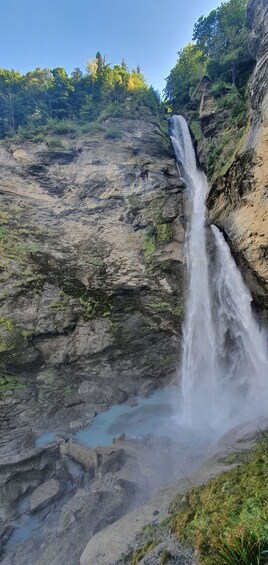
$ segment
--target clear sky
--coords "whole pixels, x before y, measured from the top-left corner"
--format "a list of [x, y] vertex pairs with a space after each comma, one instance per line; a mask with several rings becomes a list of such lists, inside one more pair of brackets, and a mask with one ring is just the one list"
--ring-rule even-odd
[[177, 51], [191, 40], [193, 25], [200, 15], [206, 15], [214, 8], [221, 4], [221, 0], [0, 0], [0, 16], [1, 26], [0, 43], [0, 67], [17, 69], [24, 73], [38, 66], [53, 68], [61, 65], [70, 73], [76, 65], [84, 71], [87, 60], [93, 57], [98, 50], [113, 64], [120, 63], [123, 56], [130, 68], [139, 64], [148, 82], [161, 91], [165, 84], [165, 79], [176, 62]]

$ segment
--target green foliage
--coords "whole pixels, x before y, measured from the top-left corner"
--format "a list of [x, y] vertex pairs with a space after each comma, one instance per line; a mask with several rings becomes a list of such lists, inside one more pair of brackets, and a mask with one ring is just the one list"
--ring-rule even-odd
[[143, 246], [142, 246], [145, 256], [145, 258], [148, 258], [155, 252], [156, 248], [156, 230], [154, 226], [149, 226], [146, 231], [145, 240], [144, 238]]
[[70, 304], [70, 300], [69, 296], [62, 291], [60, 291], [58, 299], [53, 300], [49, 306], [49, 308], [53, 311], [57, 312], [58, 311], [64, 311], [68, 308]]
[[219, 175], [224, 175], [231, 165], [236, 154], [243, 141], [247, 128], [248, 127], [236, 127], [236, 123], [235, 120], [233, 126], [230, 118], [226, 123], [226, 127], [221, 131], [216, 144], [212, 142], [206, 144], [207, 166], [208, 173], [213, 182]]
[[15, 328], [14, 322], [9, 318], [7, 317], [0, 317], [0, 327], [4, 329], [7, 332], [13, 332]]
[[218, 556], [221, 563], [225, 565], [267, 565], [268, 547], [268, 542], [263, 542], [255, 533], [248, 530], [229, 542], [222, 538], [222, 544], [218, 551]]
[[194, 136], [197, 141], [200, 141], [202, 138], [202, 133], [200, 121], [196, 120], [194, 120], [190, 122], [190, 127]]
[[84, 123], [97, 121], [101, 116], [102, 120], [109, 116], [120, 116], [125, 113], [130, 117], [142, 108], [146, 111], [159, 111], [161, 104], [158, 96], [152, 87], [148, 88], [140, 68], [129, 70], [124, 62], [120, 65], [111, 66], [99, 52], [88, 62], [85, 75], [78, 67], [68, 76], [64, 68], [44, 69], [38, 68], [23, 75], [17, 71], [0, 68], [0, 138], [25, 139], [37, 142], [42, 142], [48, 134], [75, 136]]
[[[247, 0], [228, 0], [212, 11], [205, 17], [201, 16], [194, 27], [193, 38], [194, 43], [189, 44], [179, 52], [179, 58], [167, 79], [167, 83], [165, 91], [166, 101], [171, 110], [183, 114], [189, 121], [191, 129], [197, 141], [202, 143], [202, 153], [207, 159], [207, 171], [211, 181], [226, 169], [225, 163], [230, 164], [236, 152], [248, 120], [249, 115], [247, 85], [254, 66], [254, 61], [248, 49], [248, 41], [249, 31], [246, 25]], [[203, 138], [199, 120], [199, 108], [202, 91], [202, 82], [199, 89], [195, 89], [199, 81], [204, 75], [209, 77], [206, 88], [215, 99], [215, 106], [219, 116], [224, 112], [225, 119], [219, 119], [216, 144], [208, 144]]]
[[58, 148], [62, 149], [64, 146], [62, 142], [59, 138], [55, 137], [51, 138], [48, 138], [46, 142], [48, 147], [53, 149], [54, 148]]
[[229, 0], [228, 2], [222, 3], [220, 7], [213, 11], [206, 17], [201, 16], [195, 25], [193, 37], [197, 46], [202, 52], [207, 59], [207, 72], [212, 79], [219, 79], [236, 84], [239, 72], [252, 58], [248, 50], [248, 31], [246, 27], [246, 18], [247, 0]]
[[108, 128], [104, 136], [107, 139], [120, 139], [121, 137], [121, 133], [117, 130], [113, 128]]
[[65, 510], [63, 516], [63, 529], [66, 530], [70, 527], [71, 523], [71, 515], [69, 511], [67, 510]]
[[179, 500], [171, 510], [172, 516], [172, 525], [180, 540], [193, 544], [198, 551], [202, 562], [206, 565], [262, 565], [267, 564], [268, 538], [268, 518], [267, 495], [268, 465], [268, 446], [266, 441], [259, 444], [243, 464], [209, 481], [205, 486], [194, 488], [187, 493], [184, 498]]
[[88, 263], [89, 263], [95, 266], [100, 267], [103, 265], [103, 260], [99, 257], [92, 255], [88, 255], [87, 258]]
[[162, 223], [164, 224], [154, 222], [148, 226], [143, 244], [143, 249], [146, 258], [150, 258], [150, 257], [156, 250], [158, 245], [166, 243], [172, 239], [173, 233], [172, 226], [169, 224]]
[[53, 133], [60, 135], [68, 135], [70, 136], [77, 133], [78, 129], [77, 125], [72, 121], [65, 119], [61, 120], [53, 119], [55, 120], [49, 119], [46, 125], [45, 131]]
[[214, 82], [211, 87], [210, 90], [211, 95], [217, 98], [226, 94], [231, 90], [232, 86], [230, 83], [227, 83], [223, 80], [219, 80], [215, 82]]
[[173, 309], [172, 313], [175, 317], [182, 318], [183, 318], [184, 312], [183, 306], [179, 305], [177, 306]]
[[148, 306], [153, 309], [160, 310], [165, 310], [170, 307], [170, 305], [169, 303], [161, 302], [159, 303], [150, 303]]
[[136, 565], [153, 549], [158, 545], [156, 541], [148, 541], [142, 548], [138, 550], [133, 553], [131, 561], [131, 565]]
[[83, 310], [83, 318], [86, 322], [91, 319], [102, 317], [110, 317], [112, 310], [112, 305], [108, 298], [104, 296], [92, 296], [86, 293], [78, 299]]
[[19, 378], [15, 377], [12, 375], [5, 374], [0, 376], [0, 400], [3, 400], [13, 392], [20, 390], [25, 388], [25, 384]]
[[[175, 66], [171, 71], [167, 81], [165, 92], [166, 98], [173, 108], [187, 105], [193, 92], [193, 88], [204, 74], [208, 74], [212, 81], [216, 83], [216, 96], [224, 85], [223, 94], [230, 84], [234, 84], [239, 88], [243, 88], [253, 68], [253, 60], [248, 49], [248, 30], [246, 26], [246, 16], [247, 0], [229, 0], [220, 5], [216, 10], [211, 11], [207, 17], [201, 16], [194, 27], [193, 39], [195, 43], [190, 43], [179, 52], [179, 57]], [[215, 94], [215, 87], [212, 85], [212, 93]]]
[[173, 232], [171, 224], [157, 224], [156, 229], [156, 236], [157, 244], [165, 243], [171, 240], [173, 235]]
[[206, 59], [202, 51], [197, 46], [190, 42], [186, 47], [179, 51], [179, 57], [174, 68], [171, 71], [169, 77], [168, 75], [165, 91], [165, 96], [169, 104], [176, 108], [181, 107], [188, 103], [190, 99], [190, 89], [198, 84], [199, 81], [206, 71]]

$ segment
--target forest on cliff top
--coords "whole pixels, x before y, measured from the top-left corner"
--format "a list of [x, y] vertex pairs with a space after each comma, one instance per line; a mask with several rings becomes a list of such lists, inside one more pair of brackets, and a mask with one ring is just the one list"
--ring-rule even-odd
[[[194, 134], [198, 141], [202, 136], [198, 119], [199, 102], [193, 94], [202, 76], [207, 75], [211, 83], [210, 91], [216, 101], [219, 110], [230, 109], [229, 122], [239, 129], [245, 125], [248, 110], [247, 95], [247, 85], [254, 63], [248, 49], [248, 31], [246, 21], [246, 0], [229, 0], [213, 11], [206, 17], [201, 16], [194, 27], [193, 40], [178, 52], [178, 60], [167, 78], [163, 103], [154, 88], [148, 86], [139, 66], [135, 69], [129, 70], [124, 60], [119, 64], [111, 66], [105, 57], [98, 51], [95, 57], [88, 61], [85, 73], [76, 67], [69, 77], [64, 67], [49, 69], [38, 68], [23, 75], [17, 70], [0, 69], [0, 138], [13, 137], [21, 139], [29, 139], [36, 142], [43, 141], [46, 134], [84, 133], [95, 122], [110, 117], [144, 115], [165, 110], [184, 114], [190, 122]], [[50, 145], [57, 145], [57, 140], [53, 138]]]

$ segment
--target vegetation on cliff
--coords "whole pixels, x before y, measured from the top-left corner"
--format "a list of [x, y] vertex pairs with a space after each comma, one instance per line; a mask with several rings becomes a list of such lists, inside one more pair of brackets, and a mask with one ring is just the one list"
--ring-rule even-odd
[[201, 559], [201, 563], [208, 565], [265, 565], [268, 561], [267, 495], [268, 457], [267, 440], [260, 442], [252, 452], [233, 454], [225, 460], [226, 464], [239, 463], [238, 466], [209, 481], [206, 485], [190, 490], [184, 498], [180, 497], [171, 510], [172, 517], [171, 524], [180, 540], [194, 545]]
[[[92, 122], [101, 117], [126, 115], [131, 117], [141, 110], [148, 108], [152, 110], [159, 106], [159, 97], [152, 87], [148, 87], [140, 68], [129, 70], [124, 60], [118, 65], [111, 66], [99, 52], [88, 62], [85, 75], [79, 68], [75, 68], [70, 77], [64, 68], [44, 69], [38, 68], [23, 75], [19, 71], [0, 68], [0, 139], [18, 134], [22, 138], [42, 141], [44, 134], [49, 133], [61, 134], [76, 132], [76, 126]], [[51, 144], [56, 143], [52, 138]]]
[[[165, 91], [166, 100], [173, 112], [182, 113], [189, 121], [193, 132], [201, 148], [202, 158], [210, 177], [222, 172], [226, 165], [230, 164], [230, 160], [242, 137], [247, 123], [248, 113], [248, 81], [253, 69], [254, 61], [248, 49], [248, 38], [249, 32], [246, 19], [247, 5], [247, 0], [229, 0], [213, 11], [206, 17], [201, 16], [194, 27], [193, 41], [180, 50], [178, 59], [175, 66], [168, 77]], [[201, 122], [201, 130], [199, 124], [199, 118]]]
[[[191, 488], [184, 496], [180, 495], [170, 504], [169, 517], [159, 524], [148, 524], [139, 535], [136, 540], [135, 548], [125, 555], [119, 563], [133, 565], [137, 565], [146, 555], [148, 564], [154, 548], [158, 547], [159, 563], [176, 563], [176, 548], [182, 542], [186, 547], [194, 549], [200, 564], [205, 565], [267, 565], [268, 561], [267, 494], [267, 478], [268, 446], [266, 436], [262, 438], [252, 450], [234, 452], [219, 461], [227, 466], [236, 465], [215, 478], [210, 479], [206, 484], [198, 487]], [[170, 539], [174, 540], [173, 546], [168, 544]]]

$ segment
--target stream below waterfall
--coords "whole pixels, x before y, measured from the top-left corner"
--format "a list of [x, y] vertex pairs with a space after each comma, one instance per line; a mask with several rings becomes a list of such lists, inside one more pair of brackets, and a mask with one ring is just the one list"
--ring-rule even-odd
[[[93, 448], [99, 445], [108, 446], [112, 445], [113, 438], [125, 434], [126, 439], [141, 439], [150, 434], [160, 436], [169, 435], [171, 430], [174, 426], [176, 415], [176, 408], [174, 402], [174, 398], [179, 395], [176, 387], [158, 389], [147, 398], [138, 398], [134, 404], [125, 403], [111, 406], [108, 410], [97, 414], [89, 425], [73, 434], [73, 438], [81, 444], [87, 447]], [[41, 447], [53, 441], [57, 433], [52, 432], [40, 435], [36, 441], [36, 447]]]

